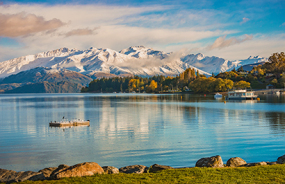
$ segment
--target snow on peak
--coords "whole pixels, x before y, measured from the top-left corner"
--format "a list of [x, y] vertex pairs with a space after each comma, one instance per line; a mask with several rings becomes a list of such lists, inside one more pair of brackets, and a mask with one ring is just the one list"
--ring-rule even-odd
[[197, 54], [196, 55], [197, 59], [200, 60], [204, 59], [205, 56], [203, 55], [205, 54], [199, 53]]
[[251, 56], [247, 59], [261, 59], [264, 58], [258, 55], [256, 56]]

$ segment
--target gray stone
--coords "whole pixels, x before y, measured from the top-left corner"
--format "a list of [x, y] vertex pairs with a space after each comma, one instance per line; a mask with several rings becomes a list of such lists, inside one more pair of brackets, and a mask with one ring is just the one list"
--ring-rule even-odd
[[243, 166], [247, 164], [248, 163], [241, 158], [239, 157], [234, 157], [232, 158], [231, 158], [227, 161], [226, 166], [232, 167], [236, 167]]
[[44, 173], [42, 174], [46, 177], [44, 178], [49, 178], [53, 172], [54, 171], [59, 168], [55, 167], [48, 167], [50, 168], [45, 168], [41, 170], [37, 171], [42, 173]]
[[132, 165], [124, 167], [123, 167], [118, 170], [122, 173], [137, 173], [135, 174], [147, 173], [147, 171], [148, 167], [141, 165]]
[[27, 180], [36, 181], [40, 180], [44, 180], [45, 178], [43, 174], [44, 173], [30, 171], [27, 171], [23, 172], [18, 172], [17, 174], [16, 181], [18, 182], [22, 182]]
[[18, 172], [10, 170], [0, 169], [0, 182], [10, 183], [13, 182], [22, 182], [27, 180], [36, 181], [40, 180], [44, 180], [45, 178], [43, 174], [39, 172], [27, 171], [23, 172], [25, 171]]
[[266, 162], [268, 166], [269, 165], [276, 165], [278, 163], [276, 162]]
[[258, 162], [256, 163], [250, 163], [246, 164], [246, 167], [259, 166], [263, 166], [268, 164], [265, 162]]
[[150, 172], [156, 172], [162, 170], [175, 169], [173, 167], [169, 166], [155, 164], [150, 167]]
[[223, 162], [221, 156], [218, 155], [216, 156], [204, 158], [202, 158], [197, 161], [195, 166], [198, 167], [210, 167], [217, 168], [224, 167]]
[[284, 164], [285, 162], [285, 155], [282, 156], [277, 159], [277, 163], [280, 164]]
[[115, 167], [111, 166], [104, 166], [102, 167], [105, 173], [108, 174], [118, 174], [119, 173], [119, 169]]
[[13, 181], [16, 177], [17, 176], [17, 172], [12, 170], [0, 169], [0, 180], [1, 184], [3, 182], [9, 182]]

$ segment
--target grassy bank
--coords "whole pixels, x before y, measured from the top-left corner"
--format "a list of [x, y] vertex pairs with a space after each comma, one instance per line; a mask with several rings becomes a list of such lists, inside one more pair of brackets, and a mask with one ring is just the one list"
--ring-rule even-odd
[[73, 183], [104, 183], [108, 184], [113, 183], [115, 184], [120, 183], [285, 183], [285, 164], [281, 164], [281, 165], [263, 166], [248, 167], [234, 168], [221, 168], [217, 169], [213, 168], [192, 168], [180, 169], [166, 170], [155, 173], [137, 174], [110, 174], [96, 175], [88, 177], [74, 178], [65, 178], [60, 180], [40, 181], [35, 182], [27, 181], [21, 183], [30, 184], [50, 184]]

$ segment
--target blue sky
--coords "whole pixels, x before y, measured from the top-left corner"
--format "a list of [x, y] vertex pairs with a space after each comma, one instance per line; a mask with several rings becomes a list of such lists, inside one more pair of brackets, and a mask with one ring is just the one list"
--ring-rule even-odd
[[1, 0], [0, 5], [0, 61], [22, 56], [65, 47], [81, 49], [86, 49], [90, 47], [107, 48], [113, 49], [118, 51], [127, 47], [137, 45], [142, 45], [167, 52], [183, 50], [186, 54], [201, 52], [209, 56], [216, 56], [231, 60], [238, 59], [244, 59], [250, 56], [257, 55], [268, 57], [275, 52], [285, 51], [285, 0], [254, 0], [226, 1], [214, 0], [186, 1], [182, 0], [178, 1], [123, 0], [89, 1], [81, 0], [77, 1], [69, 0], [8, 0]]

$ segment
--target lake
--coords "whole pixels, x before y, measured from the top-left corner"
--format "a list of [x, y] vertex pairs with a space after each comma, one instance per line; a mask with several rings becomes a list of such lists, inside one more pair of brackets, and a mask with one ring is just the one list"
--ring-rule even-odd
[[[61, 164], [72, 165], [83, 162], [96, 162], [102, 166], [114, 166], [119, 168], [124, 166], [138, 164], [149, 166], [155, 163], [175, 167], [193, 167], [199, 158], [220, 155], [225, 163], [230, 157], [242, 157], [246, 162], [276, 161], [278, 157], [285, 154], [285, 96], [260, 96], [261, 101], [231, 101], [215, 100], [212, 95], [202, 95], [178, 94], [166, 95], [144, 94], [0, 94], [0, 168], [9, 169], [17, 171], [28, 170], [36, 171], [48, 167], [55, 167]], [[53, 121], [59, 121], [64, 117], [70, 119], [76, 118], [90, 120], [90, 127], [79, 127], [63, 128], [49, 127], [48, 122]]]

